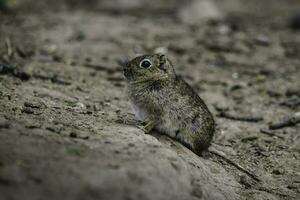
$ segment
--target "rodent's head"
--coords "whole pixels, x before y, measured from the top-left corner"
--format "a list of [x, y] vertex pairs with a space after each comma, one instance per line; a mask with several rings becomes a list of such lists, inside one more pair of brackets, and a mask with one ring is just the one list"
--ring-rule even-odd
[[175, 77], [175, 73], [172, 64], [164, 54], [154, 54], [152, 55], [145, 55], [139, 56], [133, 59], [124, 65], [124, 74], [128, 81], [139, 82], [164, 79]]

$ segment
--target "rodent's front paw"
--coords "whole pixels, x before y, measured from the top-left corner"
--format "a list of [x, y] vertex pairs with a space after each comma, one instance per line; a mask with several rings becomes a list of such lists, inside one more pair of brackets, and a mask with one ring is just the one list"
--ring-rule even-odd
[[146, 134], [150, 133], [152, 129], [153, 129], [155, 125], [154, 122], [150, 121], [144, 125], [140, 125], [136, 126], [140, 129], [143, 130], [145, 134]]

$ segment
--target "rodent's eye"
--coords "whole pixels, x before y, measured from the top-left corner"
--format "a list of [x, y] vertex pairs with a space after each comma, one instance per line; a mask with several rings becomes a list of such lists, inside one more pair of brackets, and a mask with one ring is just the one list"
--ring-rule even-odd
[[147, 68], [151, 67], [152, 64], [150, 60], [149, 59], [145, 59], [141, 61], [139, 65], [141, 65], [139, 66], [143, 68]]

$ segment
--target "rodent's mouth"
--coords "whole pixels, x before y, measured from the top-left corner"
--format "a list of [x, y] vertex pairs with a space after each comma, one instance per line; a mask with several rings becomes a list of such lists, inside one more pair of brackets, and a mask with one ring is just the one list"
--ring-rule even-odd
[[165, 63], [166, 62], [160, 62], [158, 68], [164, 71], [165, 72], [166, 72]]

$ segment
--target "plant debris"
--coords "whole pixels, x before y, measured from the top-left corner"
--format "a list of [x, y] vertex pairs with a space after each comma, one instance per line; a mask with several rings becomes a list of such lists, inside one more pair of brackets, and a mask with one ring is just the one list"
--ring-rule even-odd
[[278, 122], [272, 123], [269, 125], [269, 127], [271, 130], [278, 129], [286, 127], [294, 126], [298, 124], [299, 122], [300, 124], [300, 112], [296, 113], [294, 115], [290, 116], [284, 118]]
[[252, 122], [256, 122], [263, 121], [263, 117], [259, 116], [242, 115], [241, 115], [230, 113], [226, 111], [219, 111], [218, 115], [216, 116], [229, 119], [234, 120], [241, 121]]

